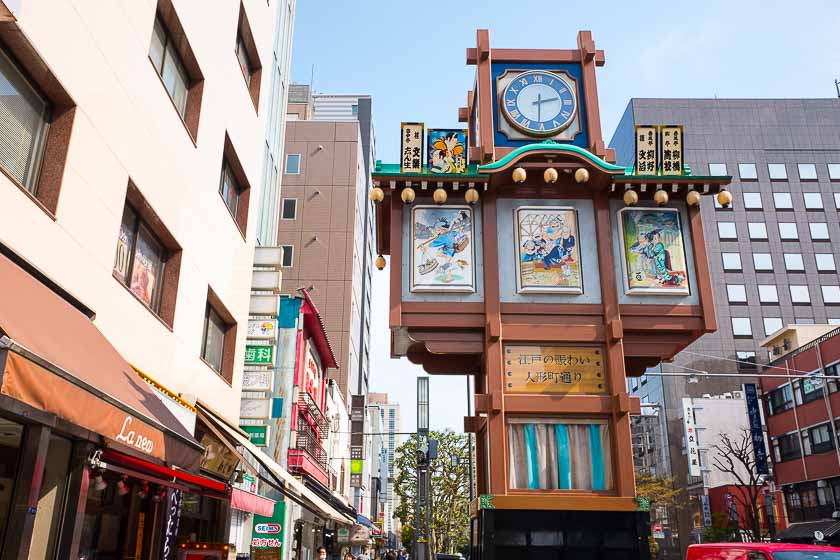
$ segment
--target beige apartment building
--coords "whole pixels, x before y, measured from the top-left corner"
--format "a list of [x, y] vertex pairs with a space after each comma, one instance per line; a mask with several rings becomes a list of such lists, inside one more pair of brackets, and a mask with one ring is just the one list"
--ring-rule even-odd
[[161, 0], [76, 2], [69, 0], [0, 0], [0, 382], [0, 558], [86, 557], [90, 554], [155, 558], [160, 547], [174, 546], [176, 535], [162, 534], [166, 522], [153, 500], [196, 500], [181, 516], [181, 529], [203, 540], [227, 541], [225, 488], [231, 474], [220, 461], [225, 452], [203, 454], [205, 430], [196, 415], [197, 403], [237, 424], [267, 123], [272, 111], [268, 93], [276, 28], [289, 29], [290, 2]]
[[373, 241], [372, 204], [367, 196], [375, 148], [370, 96], [312, 94], [307, 86], [294, 84], [290, 87], [285, 149], [285, 161], [278, 242], [285, 249], [283, 267], [283, 292], [290, 293], [299, 288], [306, 288], [321, 312], [329, 339], [335, 350], [339, 365], [335, 375], [344, 400], [348, 403], [350, 394], [366, 394], [368, 389], [371, 279], [374, 258]]

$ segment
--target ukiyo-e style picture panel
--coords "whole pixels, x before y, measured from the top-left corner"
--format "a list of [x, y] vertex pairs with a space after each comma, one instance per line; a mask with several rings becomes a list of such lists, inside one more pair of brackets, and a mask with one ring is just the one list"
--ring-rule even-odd
[[411, 283], [410, 288], [412, 292], [461, 292], [470, 293], [475, 291], [474, 235], [472, 209], [468, 206], [421, 206], [412, 207], [411, 246]]
[[467, 131], [463, 129], [428, 129], [427, 162], [429, 172], [441, 174], [462, 174], [467, 172]]
[[531, 207], [523, 206], [515, 209], [517, 285], [518, 293], [565, 293], [582, 294], [583, 288], [578, 231], [578, 222], [576, 210], [571, 207], [555, 207], [545, 206]]
[[623, 253], [623, 265], [625, 294], [689, 294], [689, 287], [683, 234], [679, 211], [675, 209], [640, 208], [624, 208], [618, 212]]

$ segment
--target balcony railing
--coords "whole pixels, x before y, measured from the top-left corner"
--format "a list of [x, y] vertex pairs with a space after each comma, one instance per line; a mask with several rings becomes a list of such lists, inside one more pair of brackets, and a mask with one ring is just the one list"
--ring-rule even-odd
[[321, 440], [310, 425], [304, 422], [300, 422], [297, 431], [295, 446], [296, 449], [303, 451], [326, 472], [329, 470], [328, 460], [328, 454], [321, 444]]
[[329, 422], [311, 396], [305, 390], [300, 390], [298, 398], [298, 407], [302, 415], [312, 420], [312, 422], [318, 426], [318, 435], [322, 440], [327, 439], [329, 430]]

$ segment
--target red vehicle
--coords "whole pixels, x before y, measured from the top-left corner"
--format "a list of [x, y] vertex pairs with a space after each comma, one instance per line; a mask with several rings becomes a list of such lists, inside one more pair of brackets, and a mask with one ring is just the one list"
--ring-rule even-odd
[[706, 544], [689, 545], [686, 560], [840, 560], [840, 548], [835, 547], [782, 543], [712, 543]]

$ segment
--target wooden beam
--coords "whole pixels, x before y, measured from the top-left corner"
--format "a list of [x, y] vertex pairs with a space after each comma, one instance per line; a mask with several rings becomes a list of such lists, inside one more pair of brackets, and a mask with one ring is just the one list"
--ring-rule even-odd
[[703, 332], [709, 333], [717, 330], [717, 324], [714, 300], [707, 252], [706, 248], [701, 214], [699, 205], [688, 206], [689, 221], [692, 238], [695, 269], [695, 276], [697, 280], [699, 297], [702, 310], [703, 322]]
[[402, 280], [402, 266], [403, 218], [403, 206], [399, 198], [392, 195], [390, 207], [390, 296], [389, 327], [393, 329], [401, 326]]
[[628, 512], [637, 511], [638, 505], [634, 497], [627, 497], [606, 495], [593, 492], [578, 491], [541, 490], [537, 491], [512, 491], [507, 495], [492, 495], [493, 508], [499, 510], [561, 510], [594, 511], [624, 511]]
[[613, 413], [613, 397], [609, 395], [585, 395], [569, 393], [565, 394], [505, 394], [505, 409], [508, 414], [543, 414], [547, 415], [572, 414], [607, 415]]
[[[520, 62], [577, 63], [581, 62], [581, 54], [579, 50], [567, 49], [516, 49], [494, 48], [491, 52], [492, 59], [498, 62]], [[477, 50], [473, 48], [466, 48], [466, 65], [477, 65]], [[596, 50], [594, 54], [594, 61], [597, 66], [603, 66], [605, 62], [604, 50]]]
[[479, 115], [480, 159], [481, 163], [488, 163], [494, 159], [494, 137], [492, 85], [489, 30], [479, 29], [476, 36], [477, 46], [476, 52], [478, 68], [477, 72], [478, 110]]

